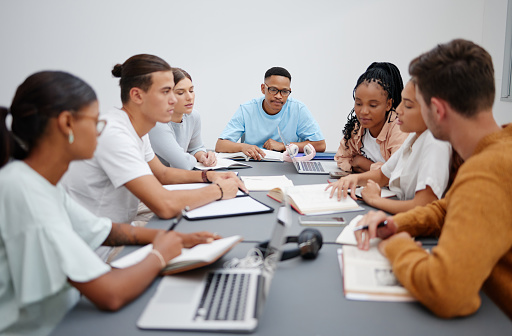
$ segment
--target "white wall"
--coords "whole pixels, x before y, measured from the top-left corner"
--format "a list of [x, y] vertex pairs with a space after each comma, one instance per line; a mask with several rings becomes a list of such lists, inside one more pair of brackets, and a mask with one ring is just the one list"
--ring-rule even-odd
[[[504, 45], [506, 0], [433, 0], [427, 1], [393, 0], [384, 1], [290, 0], [285, 1], [195, 0], [184, 1], [158, 0], [139, 1], [131, 0], [43, 1], [1, 0], [0, 31], [1, 58], [0, 105], [9, 105], [16, 87], [32, 72], [47, 69], [57, 69], [69, 71], [87, 80], [98, 93], [102, 111], [113, 105], [120, 106], [118, 82], [110, 76], [111, 67], [137, 53], [152, 53], [164, 58], [173, 66], [182, 67], [191, 73], [196, 87], [196, 107], [203, 117], [203, 138], [207, 147], [214, 147], [216, 139], [240, 103], [260, 95], [259, 89], [265, 71], [271, 66], [282, 66], [291, 71], [293, 96], [306, 103], [317, 119], [326, 137], [328, 150], [336, 150], [346, 118], [353, 104], [352, 89], [358, 77], [372, 61], [391, 61], [401, 69], [404, 81], [408, 81], [407, 65], [412, 58], [440, 43], [459, 37], [473, 40], [487, 48], [495, 60], [498, 93], [500, 92]], [[499, 122], [511, 122], [511, 103], [497, 102], [495, 113]]]

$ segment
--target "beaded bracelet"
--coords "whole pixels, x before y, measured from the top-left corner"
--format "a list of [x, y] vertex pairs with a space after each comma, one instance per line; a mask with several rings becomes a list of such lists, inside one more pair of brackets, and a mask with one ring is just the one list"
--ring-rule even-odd
[[222, 200], [223, 196], [223, 190], [221, 186], [217, 183], [214, 183], [219, 187], [221, 194], [221, 195], [219, 199], [217, 199], [217, 201]]

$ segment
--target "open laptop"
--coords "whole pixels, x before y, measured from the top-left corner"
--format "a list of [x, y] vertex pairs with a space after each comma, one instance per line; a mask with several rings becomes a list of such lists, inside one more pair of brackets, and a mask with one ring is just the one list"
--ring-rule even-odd
[[[306, 161], [298, 161], [290, 151], [287, 153], [290, 155], [292, 162], [296, 169], [298, 173], [303, 174], [319, 174], [328, 175], [332, 171], [342, 171], [337, 165], [336, 161], [318, 161], [314, 160]], [[290, 144], [284, 137], [281, 132], [279, 126], [278, 131], [281, 140], [288, 150]]]
[[284, 204], [279, 210], [265, 257], [266, 262], [262, 266], [255, 268], [240, 268], [222, 269], [206, 272], [197, 271], [164, 277], [160, 283], [155, 294], [149, 302], [137, 323], [138, 327], [144, 329], [179, 330], [195, 330], [237, 332], [252, 332], [256, 327], [270, 289], [270, 284], [277, 266], [277, 260], [281, 259], [282, 246], [285, 242], [287, 229], [291, 226], [291, 212], [289, 204]]

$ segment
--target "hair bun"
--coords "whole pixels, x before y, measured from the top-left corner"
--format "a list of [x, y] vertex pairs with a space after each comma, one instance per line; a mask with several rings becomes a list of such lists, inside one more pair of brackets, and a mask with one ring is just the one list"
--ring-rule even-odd
[[123, 66], [120, 64], [116, 64], [113, 68], [111, 73], [112, 73], [113, 76], [119, 78], [122, 76], [122, 72]]

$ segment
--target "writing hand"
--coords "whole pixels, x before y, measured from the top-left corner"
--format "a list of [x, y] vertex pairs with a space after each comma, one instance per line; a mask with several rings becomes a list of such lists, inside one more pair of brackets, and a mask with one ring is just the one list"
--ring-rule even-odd
[[[369, 230], [360, 230], [354, 231], [354, 233], [357, 243], [358, 248], [364, 250], [368, 250], [370, 245], [369, 246], [370, 239], [378, 237], [379, 238], [385, 239], [395, 234], [397, 230], [397, 224], [393, 221], [393, 217], [389, 217], [382, 211], [374, 212], [376, 211], [371, 211], [363, 217], [355, 228], [367, 225]], [[381, 227], [377, 229], [377, 227], [382, 221], [387, 221], [387, 225]]]

